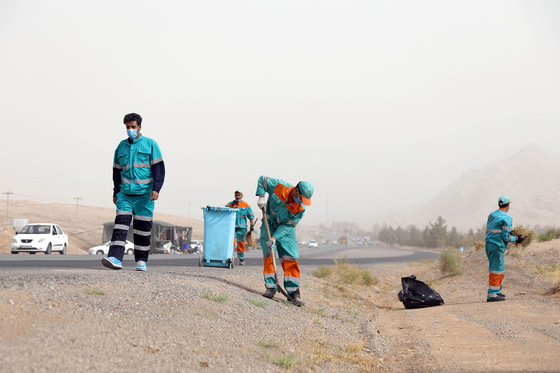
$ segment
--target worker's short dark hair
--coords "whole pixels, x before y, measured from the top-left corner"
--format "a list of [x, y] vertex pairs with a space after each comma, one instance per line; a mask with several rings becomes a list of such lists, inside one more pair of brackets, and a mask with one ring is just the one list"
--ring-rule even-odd
[[138, 126], [141, 126], [142, 121], [142, 117], [139, 114], [135, 113], [129, 113], [124, 116], [123, 123], [125, 124], [130, 122], [135, 121], [137, 122]]
[[499, 204], [497, 205], [501, 208], [503, 208], [509, 206], [510, 203], [504, 204], [497, 203]]

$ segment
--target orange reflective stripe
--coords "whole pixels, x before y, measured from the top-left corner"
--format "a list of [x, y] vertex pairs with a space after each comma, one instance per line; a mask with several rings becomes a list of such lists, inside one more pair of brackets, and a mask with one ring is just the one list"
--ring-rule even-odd
[[265, 257], [264, 260], [264, 268], [263, 273], [266, 274], [274, 273], [274, 270], [273, 259], [270, 255], [270, 257]]
[[501, 275], [490, 273], [489, 276], [489, 286], [498, 287], [500, 287], [502, 284], [504, 278], [504, 274], [499, 274]]
[[274, 194], [276, 194], [282, 201], [286, 201], [288, 197], [289, 193], [289, 189], [285, 187], [285, 186], [281, 184], [277, 184], [277, 185], [274, 190]]
[[299, 278], [300, 276], [299, 264], [295, 261], [285, 260], [282, 262], [282, 266], [284, 271], [284, 275], [286, 276]]
[[278, 184], [275, 189], [274, 192], [285, 204], [288, 210], [294, 215], [304, 210], [303, 206], [295, 201], [291, 200], [291, 203], [289, 196], [291, 192], [295, 187], [288, 188], [281, 184]]

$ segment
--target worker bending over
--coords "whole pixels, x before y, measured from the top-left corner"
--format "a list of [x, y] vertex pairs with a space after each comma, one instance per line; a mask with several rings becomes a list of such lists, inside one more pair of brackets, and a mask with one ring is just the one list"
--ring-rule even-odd
[[[298, 261], [299, 255], [296, 233], [296, 226], [305, 213], [306, 206], [310, 206], [314, 188], [310, 182], [300, 181], [295, 187], [283, 180], [260, 176], [258, 180], [256, 195], [259, 196], [258, 205], [260, 209], [266, 208], [261, 229], [261, 243], [264, 260], [264, 275], [266, 291], [263, 296], [272, 299], [277, 291], [277, 281], [274, 270], [273, 259], [271, 252], [272, 247], [276, 245], [278, 254], [284, 273], [284, 288], [298, 307], [306, 304], [300, 299], [300, 273]], [[267, 219], [270, 229], [271, 237], [268, 241], [264, 219]], [[268, 202], [265, 197], [265, 193], [269, 195]]]

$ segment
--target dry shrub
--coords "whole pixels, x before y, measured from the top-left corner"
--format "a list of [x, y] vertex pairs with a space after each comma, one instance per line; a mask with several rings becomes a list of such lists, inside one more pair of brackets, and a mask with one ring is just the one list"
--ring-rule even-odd
[[349, 263], [346, 257], [339, 261], [336, 259], [334, 267], [319, 266], [317, 270], [310, 273], [316, 277], [324, 279], [328, 279], [332, 282], [338, 285], [362, 285], [369, 286], [377, 284], [378, 280], [368, 270]]
[[556, 239], [560, 237], [560, 230], [555, 228], [550, 228], [545, 232], [538, 235], [538, 239], [541, 241], [550, 241]]
[[452, 275], [456, 275], [462, 273], [462, 258], [460, 254], [457, 250], [452, 248], [447, 248], [449, 249], [444, 250], [439, 259], [439, 267], [442, 272], [446, 274]]
[[545, 294], [546, 295], [553, 295], [560, 294], [560, 281], [558, 282], [557, 282], [555, 286], [548, 290]]
[[477, 251], [485, 247], [485, 246], [484, 242], [480, 241], [478, 241], [476, 242], [474, 247], [475, 251]]
[[521, 235], [525, 238], [521, 244], [514, 242], [515, 247], [520, 247], [524, 248], [528, 246], [533, 240], [535, 237], [535, 232], [529, 229], [524, 227], [523, 225], [520, 225], [515, 227], [512, 231], [512, 235], [517, 236]]

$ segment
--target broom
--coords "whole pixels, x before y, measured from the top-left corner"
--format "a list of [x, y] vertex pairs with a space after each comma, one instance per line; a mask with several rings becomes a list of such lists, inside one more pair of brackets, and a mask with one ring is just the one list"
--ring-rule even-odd
[[[247, 246], [250, 247], [254, 248], [257, 246], [257, 242], [256, 241], [255, 236], [251, 230], [246, 234], [246, 236]], [[253, 227], [255, 227], [254, 226], [258, 220], [258, 218], [256, 218], [253, 225], [250, 226]]]
[[[273, 265], [276, 282], [277, 287], [278, 291], [286, 297], [291, 303], [296, 304], [296, 303], [288, 293], [280, 286], [277, 273], [277, 268], [275, 260], [275, 254], [274, 245], [270, 250], [272, 258]], [[267, 235], [268, 240], [272, 239], [271, 238], [270, 230], [264, 207], [262, 207], [263, 220], [265, 227]]]

